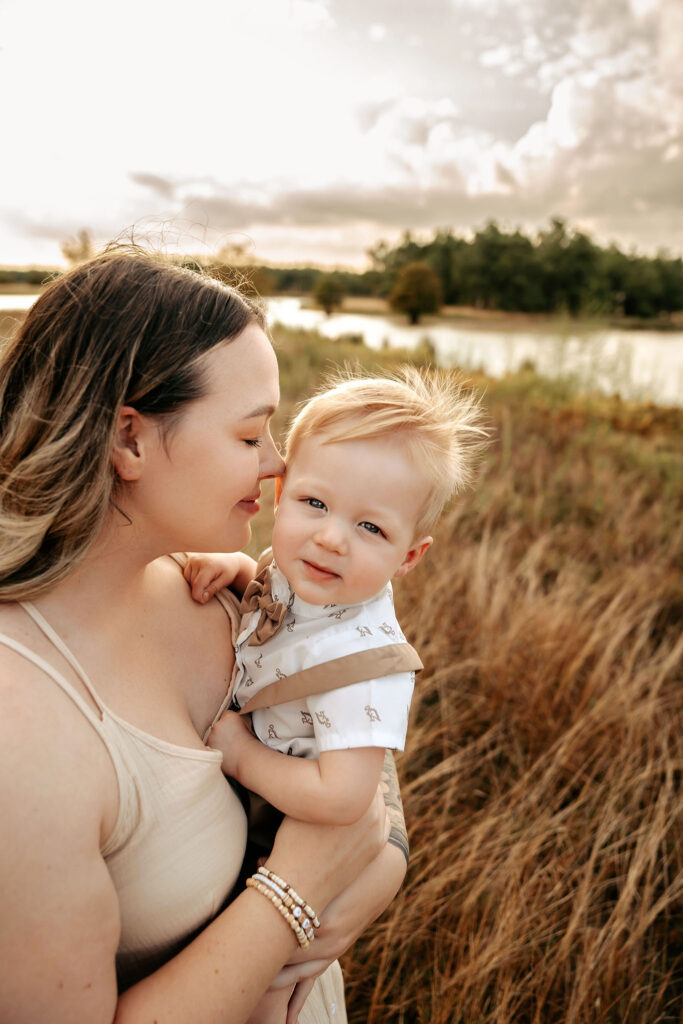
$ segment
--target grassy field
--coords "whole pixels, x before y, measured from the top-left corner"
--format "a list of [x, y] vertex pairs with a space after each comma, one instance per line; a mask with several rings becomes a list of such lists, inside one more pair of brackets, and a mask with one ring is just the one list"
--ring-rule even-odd
[[[651, 1024], [680, 1020], [683, 985], [683, 823], [682, 562], [683, 411], [573, 395], [567, 385], [520, 373], [500, 381], [480, 381], [495, 437], [475, 487], [446, 513], [426, 561], [397, 588], [397, 604], [404, 629], [426, 664], [415, 691], [407, 751], [398, 760], [412, 850], [408, 880], [393, 905], [344, 959], [352, 1024]], [[330, 361], [389, 365], [399, 358], [281, 330], [276, 339], [282, 371], [283, 423], [298, 399], [309, 393]], [[253, 549], [267, 540], [268, 522], [262, 522]]]
[[[398, 760], [412, 852], [407, 882], [391, 907], [345, 957], [350, 1024], [654, 1024], [680, 1021], [683, 992], [683, 695], [681, 686], [683, 597], [683, 411], [575, 395], [568, 384], [521, 373], [496, 381], [479, 379], [494, 436], [474, 490], [458, 499], [439, 525], [434, 546], [421, 566], [397, 587], [397, 607], [405, 631], [426, 664], [416, 686], [407, 750]], [[282, 405], [274, 428], [280, 432], [298, 401], [312, 391], [331, 364], [360, 362], [370, 369], [393, 365], [402, 357], [280, 329], [275, 338], [282, 374]], [[271, 523], [264, 512], [252, 542], [254, 552], [267, 544]]]

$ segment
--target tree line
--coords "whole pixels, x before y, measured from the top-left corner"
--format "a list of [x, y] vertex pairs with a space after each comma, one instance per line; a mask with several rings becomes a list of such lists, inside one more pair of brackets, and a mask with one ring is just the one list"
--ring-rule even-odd
[[381, 242], [369, 250], [370, 268], [364, 272], [340, 271], [330, 273], [311, 267], [263, 267], [253, 268], [266, 293], [323, 292], [334, 308], [344, 296], [376, 296], [396, 300], [397, 285], [403, 286], [409, 266], [414, 279], [420, 273], [423, 287], [429, 293], [423, 313], [443, 304], [535, 313], [566, 313], [572, 316], [589, 315], [623, 316], [646, 319], [667, 315], [683, 309], [683, 260], [662, 254], [652, 257], [624, 252], [614, 245], [602, 248], [583, 232], [572, 230], [562, 219], [554, 218], [548, 227], [533, 238], [519, 231], [503, 231], [493, 220], [467, 240], [448, 229], [436, 231], [430, 240], [418, 241], [407, 231], [396, 246]]
[[[416, 323], [422, 313], [437, 312], [441, 304], [533, 313], [564, 313], [572, 316], [601, 315], [643, 319], [664, 318], [683, 309], [683, 260], [662, 253], [654, 257], [622, 252], [617, 246], [601, 247], [584, 232], [571, 229], [563, 219], [553, 218], [548, 227], [531, 237], [518, 230], [504, 231], [492, 220], [468, 239], [446, 228], [435, 231], [432, 238], [422, 242], [406, 231], [396, 246], [380, 241], [368, 251], [370, 267], [364, 271], [339, 270], [331, 272], [312, 266], [272, 266], [243, 261], [241, 251], [223, 251], [211, 260], [201, 257], [175, 257], [188, 265], [211, 263], [215, 275], [250, 287], [261, 295], [312, 293], [317, 303], [329, 312], [338, 307], [344, 297], [381, 297]], [[39, 285], [56, 272], [32, 268], [0, 268], [0, 284], [19, 282]], [[85, 229], [61, 245], [68, 264], [77, 263], [93, 254], [93, 242]]]

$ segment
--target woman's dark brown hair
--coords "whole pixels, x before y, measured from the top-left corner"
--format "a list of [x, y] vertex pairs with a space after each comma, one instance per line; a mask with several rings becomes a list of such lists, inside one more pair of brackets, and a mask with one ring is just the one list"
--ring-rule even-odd
[[228, 286], [143, 251], [117, 247], [61, 276], [47, 287], [36, 302], [0, 360], [0, 601], [30, 599], [62, 580], [84, 556], [105, 523], [118, 484], [110, 459], [118, 413], [125, 404], [156, 418], [165, 437], [184, 405], [204, 395], [207, 386], [200, 358], [216, 346], [234, 338], [253, 322], [264, 328], [264, 314], [254, 302]]

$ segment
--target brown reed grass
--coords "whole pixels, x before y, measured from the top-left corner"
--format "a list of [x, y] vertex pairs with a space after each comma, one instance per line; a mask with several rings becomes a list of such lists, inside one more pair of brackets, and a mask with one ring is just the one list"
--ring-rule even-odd
[[497, 434], [476, 490], [453, 507], [440, 526], [430, 561], [405, 579], [396, 599], [402, 624], [426, 664], [416, 688], [407, 751], [398, 761], [412, 851], [407, 882], [391, 907], [345, 958], [350, 1021], [446, 1024], [646, 1024], [680, 1020], [683, 979], [683, 800], [680, 787], [683, 756], [681, 529], [681, 410], [647, 410], [604, 400], [562, 399], [536, 382], [531, 396], [523, 378], [490, 384], [487, 402]]

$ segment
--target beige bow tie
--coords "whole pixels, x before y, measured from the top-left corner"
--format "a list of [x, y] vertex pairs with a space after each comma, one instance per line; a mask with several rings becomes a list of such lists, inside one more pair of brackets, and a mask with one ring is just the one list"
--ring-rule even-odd
[[240, 605], [241, 615], [258, 610], [261, 612], [258, 623], [248, 642], [248, 646], [259, 646], [263, 644], [278, 632], [284, 621], [287, 610], [287, 606], [281, 602], [273, 600], [271, 590], [271, 580], [270, 567], [266, 566], [247, 586]]

